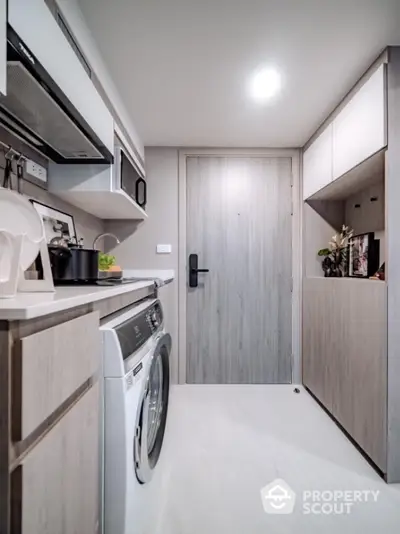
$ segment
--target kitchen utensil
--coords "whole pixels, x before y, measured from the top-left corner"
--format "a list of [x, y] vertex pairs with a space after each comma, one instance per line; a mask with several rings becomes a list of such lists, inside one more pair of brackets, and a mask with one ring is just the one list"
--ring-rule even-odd
[[68, 241], [66, 240], [64, 236], [58, 236], [53, 238], [52, 238], [49, 244], [49, 246], [53, 247], [60, 248], [68, 249], [69, 245]]
[[101, 271], [101, 269], [98, 273], [98, 277], [100, 280], [103, 279], [121, 279], [123, 276], [123, 272], [122, 270], [118, 271]]
[[27, 237], [23, 241], [20, 262], [20, 268], [24, 271], [34, 262], [39, 252], [41, 240], [44, 238], [44, 229], [42, 219], [29, 200], [17, 192], [2, 188], [0, 188], [0, 231], [5, 231], [15, 236], [22, 235]]
[[24, 164], [25, 158], [21, 155], [20, 155], [18, 160], [17, 161], [17, 188], [18, 192], [21, 192], [21, 181], [23, 180], [24, 174]]
[[67, 247], [63, 246], [49, 245], [48, 247], [52, 272], [55, 284], [76, 283], [94, 283], [98, 277], [98, 256], [99, 252], [96, 250], [82, 248], [78, 246], [71, 246]]
[[3, 184], [4, 188], [9, 189], [11, 189], [12, 184], [11, 182], [12, 166], [12, 162], [11, 158], [6, 155], [5, 161], [6, 160], [4, 173]]

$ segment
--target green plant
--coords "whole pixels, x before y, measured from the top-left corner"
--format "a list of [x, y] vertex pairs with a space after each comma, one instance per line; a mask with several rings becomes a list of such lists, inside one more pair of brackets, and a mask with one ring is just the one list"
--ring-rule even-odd
[[320, 249], [318, 252], [318, 256], [322, 257], [323, 256], [329, 256], [331, 252], [331, 250], [327, 248], [323, 248], [325, 249]]
[[110, 267], [114, 266], [116, 262], [116, 260], [115, 256], [100, 252], [99, 255], [99, 270], [104, 271], [106, 271], [110, 269]]

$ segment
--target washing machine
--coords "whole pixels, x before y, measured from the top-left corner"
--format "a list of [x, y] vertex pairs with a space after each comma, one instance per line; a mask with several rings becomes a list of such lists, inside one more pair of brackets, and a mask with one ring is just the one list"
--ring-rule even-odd
[[159, 496], [154, 474], [157, 469], [163, 442], [167, 416], [169, 391], [169, 357], [171, 349], [171, 336], [165, 332], [161, 303], [155, 298], [139, 304], [102, 325], [104, 386], [103, 391], [104, 407], [104, 446], [103, 451], [104, 473], [103, 498], [103, 534], [154, 534]]

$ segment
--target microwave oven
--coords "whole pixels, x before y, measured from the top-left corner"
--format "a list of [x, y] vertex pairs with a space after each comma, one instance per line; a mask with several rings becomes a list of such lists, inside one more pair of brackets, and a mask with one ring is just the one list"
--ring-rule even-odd
[[121, 189], [137, 203], [141, 207], [145, 209], [147, 201], [147, 185], [143, 175], [139, 168], [134, 162], [122, 145], [116, 144], [114, 156], [114, 187], [116, 190]]

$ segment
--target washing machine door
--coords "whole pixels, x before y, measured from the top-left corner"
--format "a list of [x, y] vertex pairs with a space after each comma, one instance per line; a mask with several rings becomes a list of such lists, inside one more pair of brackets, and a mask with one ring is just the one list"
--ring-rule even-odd
[[149, 364], [149, 371], [140, 406], [136, 427], [134, 449], [134, 458], [136, 474], [138, 481], [144, 484], [151, 480], [153, 471], [159, 458], [163, 441], [166, 423], [170, 382], [169, 363], [169, 357], [172, 343], [170, 334], [163, 334], [156, 346]]

